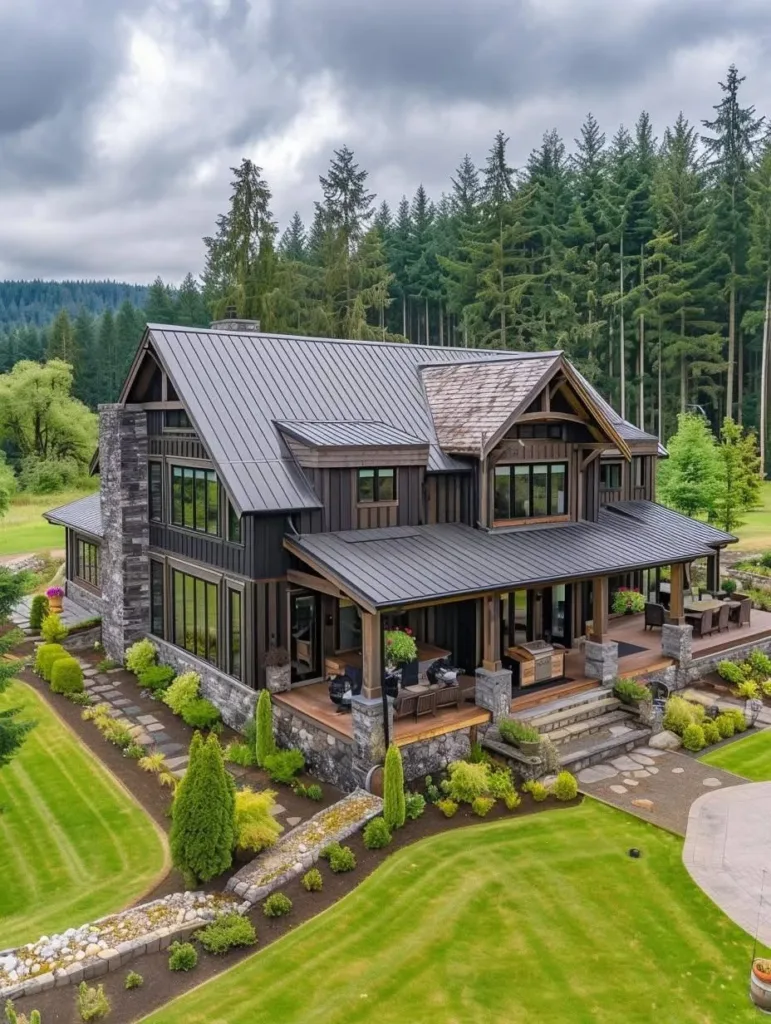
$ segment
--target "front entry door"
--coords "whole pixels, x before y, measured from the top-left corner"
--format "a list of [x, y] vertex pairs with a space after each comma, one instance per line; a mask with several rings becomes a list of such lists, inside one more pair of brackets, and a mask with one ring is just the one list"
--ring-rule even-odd
[[321, 674], [320, 611], [320, 594], [308, 591], [295, 591], [290, 594], [291, 677], [293, 683], [298, 684], [320, 679]]

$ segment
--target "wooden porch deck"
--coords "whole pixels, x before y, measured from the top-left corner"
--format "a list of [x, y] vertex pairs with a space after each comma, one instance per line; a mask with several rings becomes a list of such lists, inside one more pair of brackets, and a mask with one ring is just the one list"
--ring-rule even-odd
[[[488, 722], [490, 718], [489, 712], [471, 703], [467, 703], [458, 708], [439, 708], [435, 715], [428, 714], [417, 718], [402, 718], [394, 721], [394, 743], [401, 746]], [[276, 703], [286, 706], [305, 716], [334, 734], [347, 739], [352, 739], [351, 714], [337, 712], [336, 706], [330, 701], [327, 683], [315, 683], [309, 685], [297, 687], [287, 692], [273, 695]]]

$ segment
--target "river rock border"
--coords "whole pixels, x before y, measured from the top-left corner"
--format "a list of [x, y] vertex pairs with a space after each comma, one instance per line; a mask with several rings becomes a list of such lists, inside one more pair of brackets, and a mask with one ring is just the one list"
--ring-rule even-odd
[[167, 948], [174, 940], [186, 937], [223, 913], [234, 912], [245, 914], [252, 906], [227, 893], [184, 892], [172, 894], [162, 898], [66, 931], [59, 935], [44, 936], [35, 942], [0, 952], [0, 1000], [30, 995], [92, 979], [120, 969], [139, 956]]
[[323, 849], [332, 843], [346, 839], [382, 811], [382, 799], [359, 788], [336, 803], [321, 811], [286, 834], [273, 848], [258, 856], [230, 879], [227, 884], [227, 889], [252, 904], [307, 870], [318, 860]]

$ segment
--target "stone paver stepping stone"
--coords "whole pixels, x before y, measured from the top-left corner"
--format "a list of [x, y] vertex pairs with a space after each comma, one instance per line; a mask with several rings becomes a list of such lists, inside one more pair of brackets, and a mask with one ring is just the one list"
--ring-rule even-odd
[[[278, 803], [275, 803], [273, 809], [273, 814], [282, 814], [286, 812], [286, 808], [282, 805]], [[302, 820], [301, 818], [297, 818], [298, 821]]]
[[88, 668], [84, 670], [83, 674], [85, 678], [89, 678], [96, 677], [98, 674], [97, 670], [93, 668]]
[[719, 779], [712, 777], [708, 777], [703, 780], [703, 786], [710, 788], [716, 788], [721, 787], [722, 783]]
[[102, 695], [107, 699], [121, 698], [123, 696], [120, 690], [111, 687], [102, 691]]
[[112, 700], [113, 705], [117, 707], [124, 707], [130, 705], [131, 703], [130, 699], [126, 698], [120, 698]]
[[649, 775], [648, 771], [644, 769], [639, 770], [633, 773], [634, 777], [638, 779], [643, 778], [647, 778]]
[[173, 769], [178, 768], [182, 766], [187, 764], [189, 759], [188, 755], [182, 755], [175, 757], [171, 758], [167, 758], [167, 764], [169, 768]]
[[[156, 721], [157, 722], [152, 723], [148, 723], [146, 726], [148, 732], [160, 734], [160, 733], [164, 728], [163, 724]], [[137, 721], [142, 721], [141, 716]], [[150, 716], [144, 716], [147, 717], [152, 717]]]
[[625, 786], [630, 787], [635, 787], [639, 785], [638, 781], [634, 779], [627, 779], [624, 784]]
[[615, 737], [620, 736], [631, 731], [632, 731], [628, 726], [620, 725], [612, 726], [609, 729], [610, 734]]
[[601, 765], [591, 766], [581, 770], [577, 776], [579, 782], [585, 784], [591, 784], [618, 776], [618, 770], [609, 765], [605, 764], [599, 764]]
[[226, 769], [234, 778], [238, 778], [244, 775], [248, 771], [245, 767], [237, 765], [228, 765]]
[[611, 785], [610, 788], [611, 791], [617, 794], [622, 795], [628, 793], [624, 785]]
[[626, 770], [633, 771], [639, 767], [638, 763], [634, 761], [627, 755], [623, 755], [617, 758], [613, 759], [609, 762], [616, 768], [622, 771]]
[[641, 809], [649, 810], [649, 811], [653, 810], [654, 804], [652, 800], [646, 799], [636, 799], [632, 801], [632, 805]]
[[106, 670], [106, 674], [111, 675], [124, 670], [120, 667], [115, 668]]
[[102, 684], [93, 687], [94, 692], [99, 693], [105, 693], [109, 691], [114, 692], [114, 687], [110, 684]]
[[672, 773], [675, 774], [680, 774], [684, 772], [684, 768], [680, 767], [677, 767], [672, 769]]
[[145, 725], [157, 723], [157, 719], [154, 715], [148, 714], [138, 716], [137, 721]]
[[647, 769], [650, 775], [658, 774], [660, 770], [657, 766], [651, 766]]
[[646, 746], [637, 748], [634, 752], [636, 754], [640, 754], [655, 759], [663, 756], [666, 752], [665, 750], [657, 749]]
[[[184, 749], [182, 744], [174, 742], [170, 742], [166, 743], [158, 743], [158, 750], [166, 755], [175, 754]], [[155, 737], [156, 743], [160, 733]]]
[[640, 753], [635, 751], [630, 754], [631, 758], [640, 764], [644, 766], [648, 766], [654, 763], [652, 759], [646, 755]]
[[125, 708], [125, 713], [130, 715], [135, 716], [141, 713], [141, 708], [136, 705], [132, 705]]
[[292, 827], [296, 826], [300, 823], [302, 819], [297, 816], [292, 816], [287, 818], [287, 824]]

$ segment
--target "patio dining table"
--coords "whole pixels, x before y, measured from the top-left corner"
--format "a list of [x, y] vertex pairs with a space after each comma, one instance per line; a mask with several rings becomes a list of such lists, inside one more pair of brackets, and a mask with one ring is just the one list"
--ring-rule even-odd
[[718, 601], [713, 599], [689, 599], [684, 602], [684, 611], [687, 613], [700, 614], [706, 611], [711, 611], [718, 610], [725, 602]]

